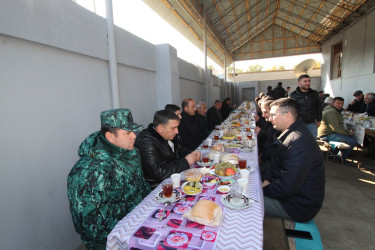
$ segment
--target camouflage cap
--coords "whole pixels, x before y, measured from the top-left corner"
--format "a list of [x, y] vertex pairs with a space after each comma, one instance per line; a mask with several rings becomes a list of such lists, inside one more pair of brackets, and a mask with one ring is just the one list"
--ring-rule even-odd
[[143, 127], [143, 126], [133, 122], [133, 120], [131, 112], [129, 109], [124, 108], [122, 109], [116, 109], [103, 111], [100, 116], [101, 116], [101, 126], [104, 127], [118, 128], [123, 129], [127, 131], [136, 131]]

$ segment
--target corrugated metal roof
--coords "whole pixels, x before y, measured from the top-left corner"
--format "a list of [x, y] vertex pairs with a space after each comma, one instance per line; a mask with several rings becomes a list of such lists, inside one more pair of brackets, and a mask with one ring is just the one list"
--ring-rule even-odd
[[224, 56], [226, 56], [226, 66], [235, 61], [296, 55], [320, 52], [322, 44], [336, 34], [374, 8], [375, 0], [250, 0], [144, 0], [147, 4], [198, 47], [203, 49], [204, 31], [204, 16], [206, 16], [208, 54], [218, 65], [224, 65]]

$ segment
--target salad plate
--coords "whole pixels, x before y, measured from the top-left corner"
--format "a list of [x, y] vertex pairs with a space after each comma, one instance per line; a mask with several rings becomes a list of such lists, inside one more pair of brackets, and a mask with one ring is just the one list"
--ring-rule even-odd
[[182, 191], [186, 194], [195, 196], [196, 195], [200, 194], [202, 192], [203, 188], [202, 184], [198, 182], [194, 182], [197, 183], [198, 183], [198, 187], [196, 188], [194, 184], [194, 188], [192, 185], [191, 187], [191, 182], [189, 181], [190, 182], [185, 182], [181, 187]]

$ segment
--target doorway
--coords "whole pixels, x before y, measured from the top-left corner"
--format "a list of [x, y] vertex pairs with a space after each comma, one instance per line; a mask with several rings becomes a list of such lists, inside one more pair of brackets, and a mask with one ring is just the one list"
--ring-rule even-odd
[[253, 87], [249, 88], [242, 88], [242, 92], [241, 103], [244, 101], [253, 101], [255, 98], [255, 88]]

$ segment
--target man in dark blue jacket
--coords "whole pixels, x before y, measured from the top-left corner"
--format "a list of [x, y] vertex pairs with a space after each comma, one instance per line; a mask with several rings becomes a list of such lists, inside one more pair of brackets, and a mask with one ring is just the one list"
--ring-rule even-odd
[[287, 218], [302, 222], [308, 221], [314, 218], [319, 211], [323, 203], [325, 186], [325, 172], [322, 155], [316, 142], [309, 130], [301, 118], [298, 117], [298, 113], [295, 101], [290, 98], [283, 98], [275, 101], [271, 104], [270, 119], [275, 129], [280, 130], [281, 134], [279, 135], [274, 143], [277, 147], [271, 158], [272, 170], [272, 175], [270, 179], [263, 182], [265, 215]]

